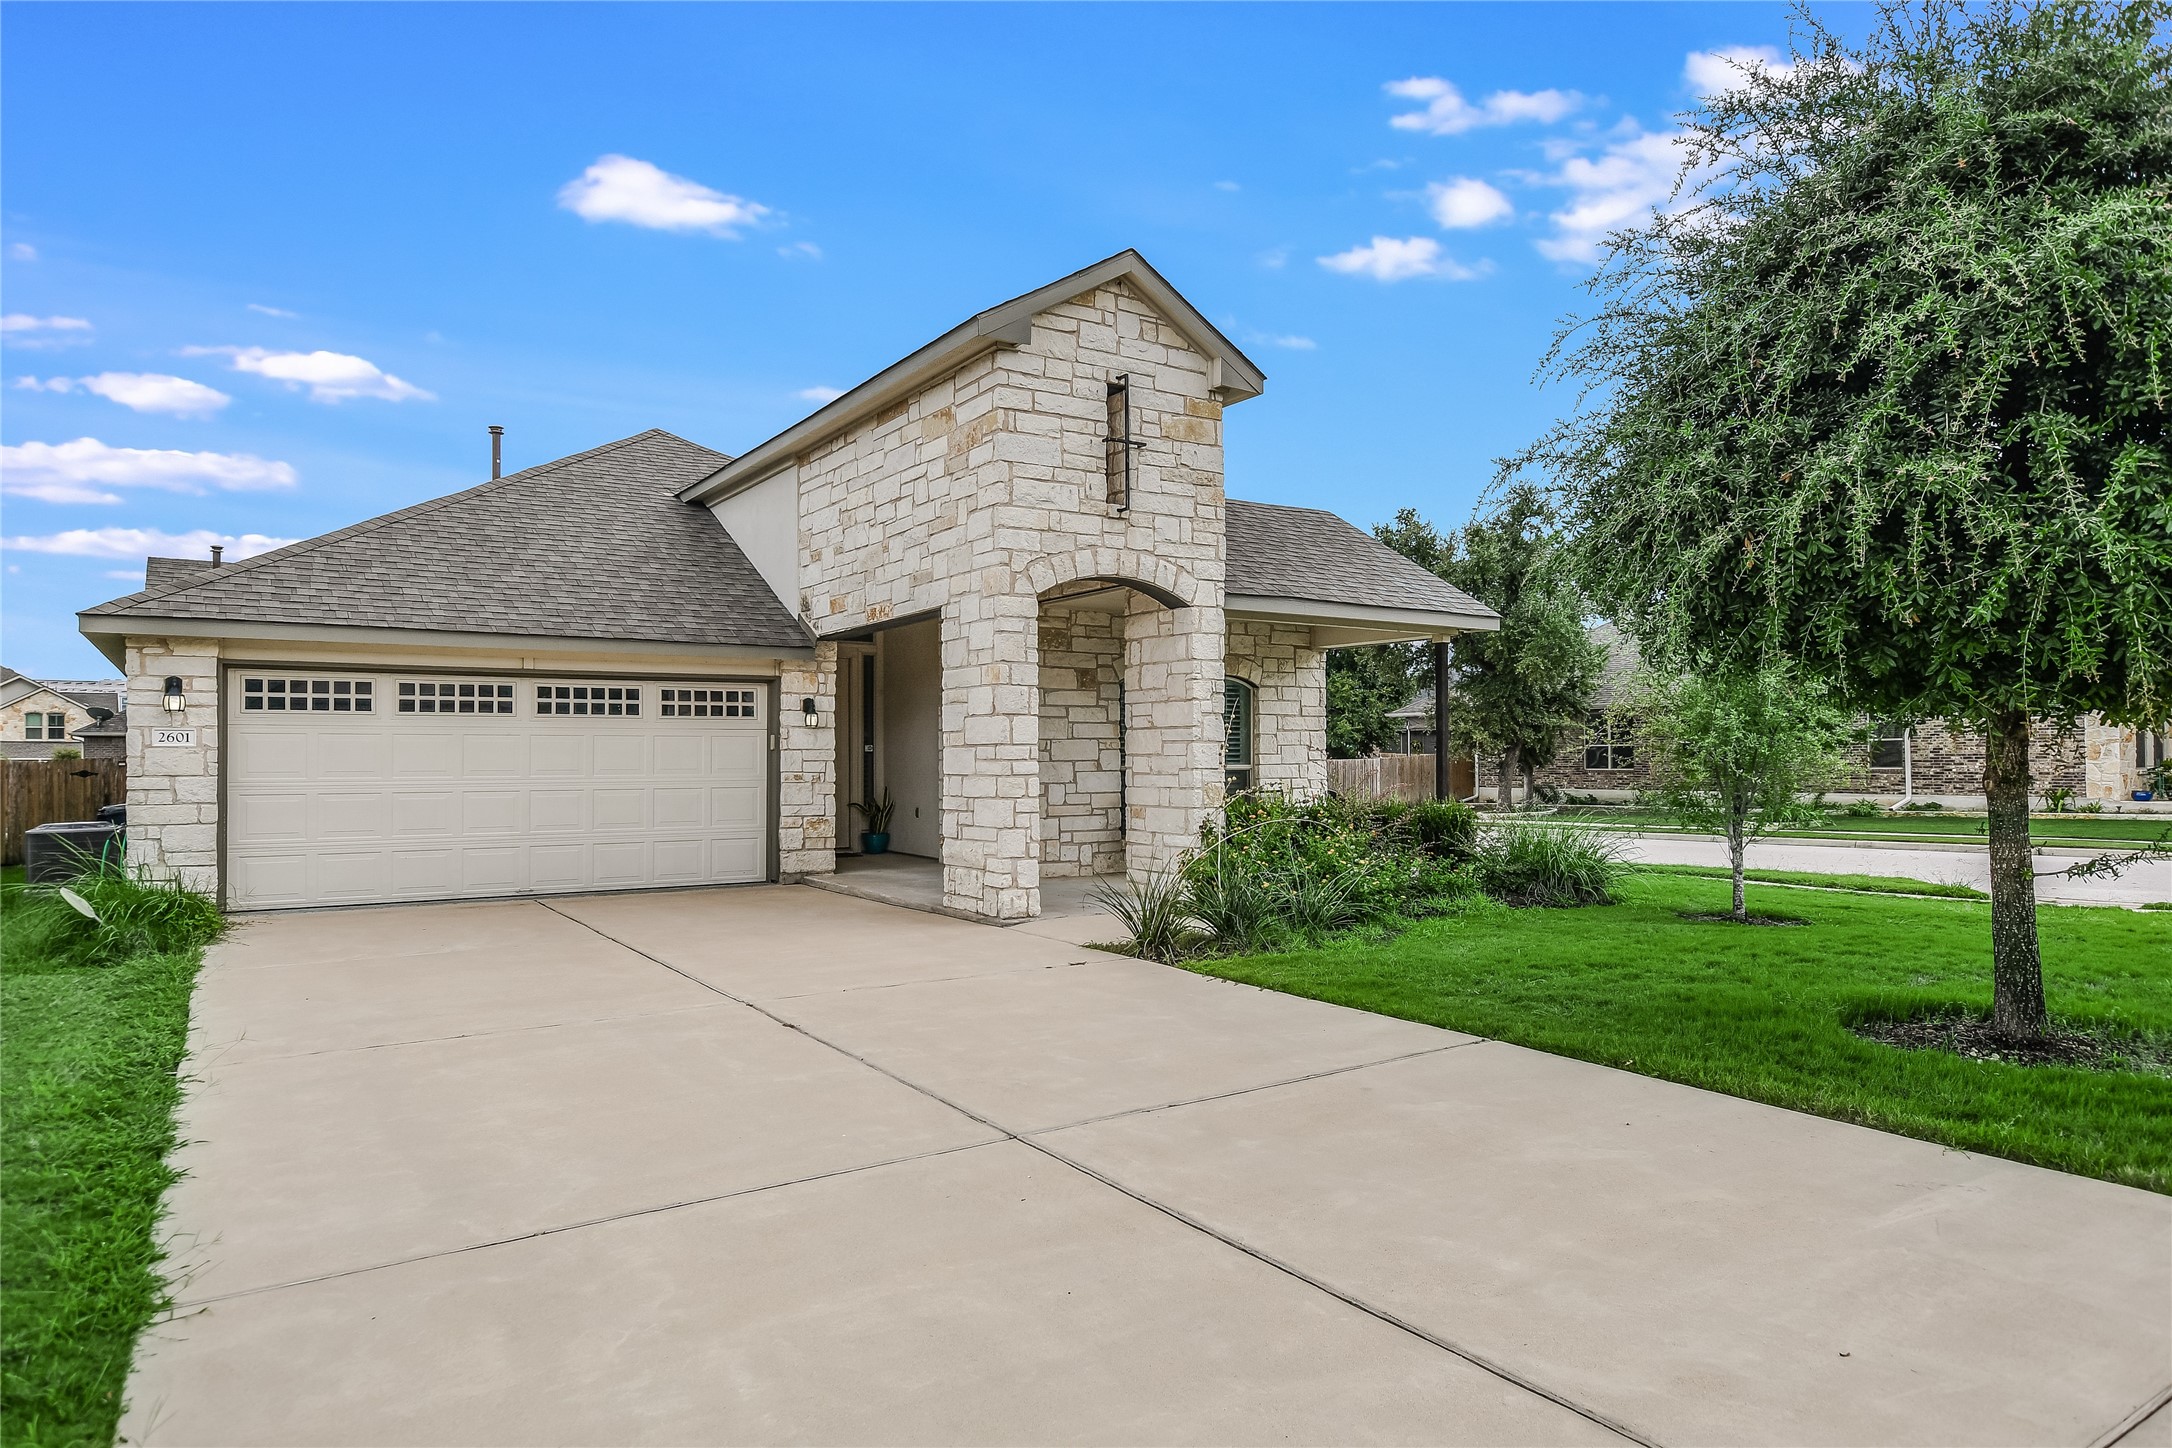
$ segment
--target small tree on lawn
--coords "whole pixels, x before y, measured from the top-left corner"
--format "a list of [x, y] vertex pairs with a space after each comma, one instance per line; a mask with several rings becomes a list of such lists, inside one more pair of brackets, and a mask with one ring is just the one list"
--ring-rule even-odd
[[1722, 834], [1728, 842], [1734, 919], [1745, 922], [1744, 859], [1747, 844], [1783, 827], [1817, 822], [1823, 812], [1803, 796], [1829, 786], [1839, 776], [1845, 747], [1856, 735], [1846, 714], [1830, 702], [1826, 686], [1782, 662], [1742, 672], [1681, 675], [1643, 674], [1632, 685], [1625, 708], [1637, 721], [1639, 746], [1654, 801], [1688, 827]]
[[2172, 696], [2172, 67], [2166, 3], [1886, 4], [1867, 42], [1848, 45], [1803, 13], [1791, 66], [1751, 67], [1686, 123], [1683, 206], [1618, 236], [1594, 286], [1600, 312], [1557, 344], [1558, 373], [1584, 385], [1589, 403], [1522, 458], [1558, 483], [1584, 584], [1661, 665], [1743, 668], [1783, 656], [1837, 682], [1848, 704], [1872, 715], [1965, 720], [1986, 733], [1995, 1030], [2031, 1038], [2047, 1027], [2028, 836], [2031, 720], [2063, 722], [2095, 710], [2120, 723], [2161, 718]]
[[1500, 631], [1460, 635], [1453, 650], [1451, 698], [1436, 701], [1436, 723], [1457, 747], [1498, 758], [1497, 804], [1509, 809], [1513, 779], [1521, 770], [1528, 804], [1533, 773], [1551, 763], [1564, 745], [1586, 730], [1606, 652], [1586, 632], [1584, 599], [1562, 565], [1559, 532], [1546, 498], [1535, 486], [1513, 485], [1455, 535], [1443, 536], [1408, 508], [1376, 532], [1382, 540], [1501, 614]]

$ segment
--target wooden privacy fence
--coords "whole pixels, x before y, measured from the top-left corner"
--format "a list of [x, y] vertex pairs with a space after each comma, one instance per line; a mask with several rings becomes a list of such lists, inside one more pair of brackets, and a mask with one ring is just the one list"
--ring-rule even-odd
[[5, 760], [4, 782], [0, 782], [0, 864], [13, 865], [23, 862], [25, 830], [42, 824], [95, 819], [99, 808], [126, 801], [126, 773], [124, 760]]
[[[1328, 786], [1335, 793], [1356, 798], [1393, 799], [1414, 802], [1435, 797], [1435, 757], [1431, 754], [1379, 754], [1361, 758], [1328, 760]], [[1461, 799], [1472, 793], [1473, 767], [1470, 758], [1450, 758], [1450, 796]]]

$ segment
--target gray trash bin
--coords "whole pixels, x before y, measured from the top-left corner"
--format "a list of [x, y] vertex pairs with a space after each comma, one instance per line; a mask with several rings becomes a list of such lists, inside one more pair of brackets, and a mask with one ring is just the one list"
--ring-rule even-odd
[[101, 807], [97, 812], [97, 819], [102, 822], [110, 823], [125, 830], [127, 805], [123, 804], [112, 804]]
[[63, 883], [102, 865], [118, 870], [121, 866], [120, 828], [104, 821], [55, 822], [25, 830], [25, 862], [27, 883]]

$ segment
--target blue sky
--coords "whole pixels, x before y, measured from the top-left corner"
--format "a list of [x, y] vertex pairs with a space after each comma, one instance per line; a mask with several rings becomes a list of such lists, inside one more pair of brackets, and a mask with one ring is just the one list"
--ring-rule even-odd
[[505, 424], [509, 470], [656, 426], [739, 452], [981, 308], [1133, 245], [1268, 370], [1267, 393], [1228, 414], [1231, 495], [1330, 507], [1365, 525], [1412, 505], [1449, 524], [1467, 516], [1495, 457], [1530, 440], [1568, 401], [1530, 378], [1608, 223], [1663, 198], [1672, 169], [1668, 131], [1727, 52], [1785, 45], [1786, 11], [1770, 5], [1127, 6], [30, 5], [5, 6], [0, 367], [6, 663], [48, 677], [111, 672], [74, 631], [73, 611], [140, 586], [140, 556], [311, 536], [487, 477], [487, 423]]

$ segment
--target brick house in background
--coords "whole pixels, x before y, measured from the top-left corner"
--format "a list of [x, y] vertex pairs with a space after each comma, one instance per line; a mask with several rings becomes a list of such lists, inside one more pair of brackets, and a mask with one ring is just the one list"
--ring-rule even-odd
[[[1934, 720], [1912, 725], [1873, 723], [1873, 739], [1851, 752], [1846, 774], [1831, 793], [1840, 799], [1865, 798], [1891, 803], [1907, 798], [1959, 808], [1981, 808], [1984, 738]], [[2150, 771], [2172, 757], [2172, 731], [2113, 726], [2092, 715], [2065, 729], [2040, 724], [2033, 730], [2031, 761], [2035, 793], [2067, 789], [2076, 803], [2096, 802], [2109, 811], [2133, 804], [2132, 793], [2147, 788]], [[1642, 664], [1634, 643], [1608, 623], [1593, 628], [1592, 637], [1608, 651], [1594, 713], [1583, 741], [1564, 750], [1560, 758], [1534, 775], [1539, 786], [1609, 802], [1627, 801], [1648, 782], [1633, 720], [1623, 706], [1624, 685]], [[1432, 709], [1430, 690], [1389, 716], [1403, 723], [1414, 741], [1428, 741]], [[1480, 761], [1478, 798], [1493, 799], [1492, 764]]]

